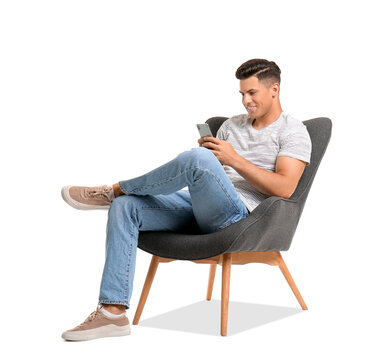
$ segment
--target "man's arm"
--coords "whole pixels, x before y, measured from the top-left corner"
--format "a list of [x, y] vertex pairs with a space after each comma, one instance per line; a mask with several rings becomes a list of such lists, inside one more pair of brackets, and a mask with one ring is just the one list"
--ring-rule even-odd
[[206, 137], [198, 140], [199, 145], [210, 149], [223, 165], [228, 165], [235, 169], [245, 180], [262, 193], [268, 196], [277, 196], [285, 198], [289, 198], [295, 190], [306, 165], [306, 162], [285, 156], [281, 156], [277, 158], [275, 172], [271, 172], [260, 168], [236, 153], [232, 146], [229, 142], [210, 137]]
[[306, 162], [289, 157], [283, 156], [277, 157], [275, 173], [260, 168], [247, 160], [241, 156], [239, 156], [229, 165], [232, 167], [255, 188], [262, 193], [268, 196], [277, 196], [285, 198], [289, 198], [295, 190], [306, 166]]

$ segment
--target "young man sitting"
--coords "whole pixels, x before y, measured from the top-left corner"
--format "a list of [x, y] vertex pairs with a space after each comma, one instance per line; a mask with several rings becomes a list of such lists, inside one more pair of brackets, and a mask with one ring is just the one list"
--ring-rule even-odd
[[215, 232], [245, 218], [261, 201], [270, 196], [290, 197], [295, 190], [306, 165], [310, 163], [311, 141], [305, 125], [300, 121], [283, 112], [279, 98], [281, 69], [273, 62], [262, 59], [252, 59], [242, 64], [236, 71], [236, 76], [240, 81], [240, 91], [247, 114], [234, 116], [225, 121], [219, 129], [216, 137], [206, 137], [198, 140], [199, 147], [181, 153], [173, 160], [139, 177], [118, 182], [110, 186], [105, 185], [96, 187], [66, 186], [62, 189], [63, 200], [76, 209], [108, 209], [106, 248], [106, 258], [100, 288], [98, 306], [83, 323], [63, 333], [62, 337], [67, 340], [88, 340], [102, 337], [130, 335], [130, 325], [125, 311], [129, 308], [133, 287], [139, 231], [170, 231], [177, 232], [195, 222], [203, 233]]

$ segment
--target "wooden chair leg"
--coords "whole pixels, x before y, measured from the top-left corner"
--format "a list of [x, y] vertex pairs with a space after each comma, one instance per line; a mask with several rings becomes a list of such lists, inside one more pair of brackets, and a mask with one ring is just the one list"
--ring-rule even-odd
[[133, 321], [133, 325], [137, 325], [139, 321], [141, 315], [145, 304], [152, 284], [159, 262], [159, 257], [153, 255], [148, 271], [146, 279], [143, 288], [137, 308]]
[[210, 268], [208, 284], [207, 294], [207, 298], [206, 298], [208, 301], [211, 300], [212, 295], [213, 287], [215, 276], [217, 265], [218, 264], [210, 264]]
[[221, 335], [226, 337], [227, 333], [228, 314], [229, 300], [230, 278], [232, 259], [232, 253], [227, 253], [222, 255], [222, 285], [221, 308]]
[[279, 267], [284, 276], [298, 301], [303, 310], [308, 310], [308, 309], [296, 285], [280, 253], [279, 252], [280, 257], [279, 258]]

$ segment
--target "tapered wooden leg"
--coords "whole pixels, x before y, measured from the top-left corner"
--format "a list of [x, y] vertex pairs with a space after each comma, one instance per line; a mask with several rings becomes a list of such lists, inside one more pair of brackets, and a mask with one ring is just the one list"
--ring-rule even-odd
[[296, 285], [283, 259], [280, 253], [279, 267], [287, 281], [297, 299], [303, 310], [308, 310], [308, 309]]
[[222, 286], [221, 309], [221, 335], [226, 337], [227, 333], [228, 314], [229, 300], [230, 278], [232, 259], [232, 253], [227, 253], [222, 255]]
[[133, 325], [137, 325], [139, 321], [141, 315], [145, 304], [152, 284], [159, 262], [159, 257], [153, 255], [148, 271], [147, 275], [142, 292], [140, 298], [135, 315], [133, 321]]
[[210, 268], [208, 284], [207, 295], [207, 299], [208, 301], [211, 300], [212, 295], [213, 287], [215, 276], [217, 265], [218, 264], [210, 264]]

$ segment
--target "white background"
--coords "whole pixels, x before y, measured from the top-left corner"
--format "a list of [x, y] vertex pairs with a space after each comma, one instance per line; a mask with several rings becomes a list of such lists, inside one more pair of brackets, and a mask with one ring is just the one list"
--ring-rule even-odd
[[[268, 359], [313, 359], [361, 357], [378, 359], [386, 355], [382, 344], [385, 318], [384, 271], [384, 134], [385, 127], [384, 90], [386, 56], [383, 52], [385, 27], [380, 1], [323, 1], [318, 4], [310, 1], [42, 1], [0, 1], [0, 52], [1, 186], [1, 350], [10, 359], [31, 356], [46, 359], [95, 359], [161, 356], [173, 359], [253, 357]], [[235, 72], [239, 64], [251, 58], [264, 58], [275, 61], [282, 70], [281, 99], [283, 110], [302, 120], [323, 116], [331, 118], [333, 125], [331, 141], [317, 174], [291, 247], [283, 256], [309, 308], [303, 312], [278, 268], [259, 264], [232, 267], [228, 336], [220, 337], [221, 268], [218, 267], [212, 302], [205, 302], [209, 266], [184, 261], [160, 265], [139, 325], [132, 327], [132, 336], [75, 343], [63, 342], [61, 332], [79, 324], [96, 308], [104, 259], [106, 211], [77, 211], [63, 202], [59, 190], [66, 184], [97, 186], [138, 176], [170, 160], [182, 151], [195, 147], [198, 136], [195, 124], [217, 115], [229, 116], [244, 113]], [[128, 317], [132, 321], [152, 255], [138, 250], [136, 274]]]

